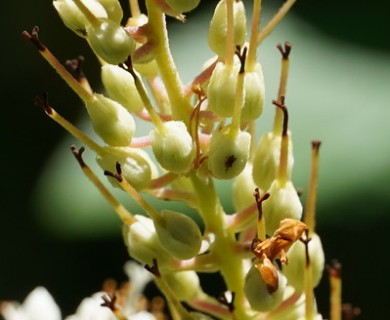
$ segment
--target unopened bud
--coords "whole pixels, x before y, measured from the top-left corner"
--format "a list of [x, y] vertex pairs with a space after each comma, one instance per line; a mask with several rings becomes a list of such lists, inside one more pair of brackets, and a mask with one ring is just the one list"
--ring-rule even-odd
[[234, 179], [232, 187], [232, 197], [234, 207], [236, 211], [242, 210], [250, 205], [255, 203], [255, 199], [253, 195], [256, 187], [252, 177], [252, 162], [247, 161], [246, 165], [243, 171]]
[[154, 220], [154, 223], [157, 235], [160, 240], [161, 244], [165, 249], [168, 252], [173, 256], [180, 259], [189, 259], [197, 255], [200, 250], [202, 240], [202, 236], [198, 225], [192, 218], [181, 213], [169, 210], [162, 210], [160, 214], [160, 218]]
[[93, 99], [87, 102], [86, 105], [87, 110], [93, 124], [95, 130], [100, 137], [110, 146], [128, 146], [131, 142], [135, 129], [135, 123], [133, 118], [129, 112], [121, 105], [117, 102], [106, 97], [100, 94], [94, 94]]
[[[290, 285], [291, 285], [299, 292], [303, 291], [304, 281], [304, 276], [306, 261], [305, 244], [300, 241], [296, 241], [287, 252], [288, 264], [283, 267], [283, 272], [286, 276]], [[325, 257], [320, 237], [315, 232], [309, 235], [311, 239], [308, 243], [309, 256], [312, 275], [312, 283], [314, 288], [318, 285], [322, 277], [325, 261]]]
[[[221, 57], [225, 56], [226, 45], [227, 31], [227, 15], [226, 0], [221, 0], [217, 5], [212, 18], [209, 29], [208, 36], [208, 43], [210, 48]], [[241, 46], [244, 44], [246, 35], [246, 16], [243, 1], [234, 1], [233, 3], [234, 37], [233, 41], [235, 46], [239, 45]]]
[[219, 62], [216, 66], [211, 76], [208, 87], [207, 86], [208, 109], [216, 114], [221, 117], [229, 117], [233, 116], [238, 74], [240, 66], [238, 59], [235, 59], [235, 64], [234, 62], [233, 68], [226, 66], [224, 62]]
[[231, 127], [227, 125], [226, 127], [220, 128], [214, 131], [211, 138], [208, 161], [208, 167], [215, 178], [222, 179], [231, 179], [241, 173], [245, 166], [249, 156], [250, 141], [251, 137], [249, 133], [244, 131], [240, 131], [234, 136], [230, 133]]
[[171, 8], [177, 12], [181, 13], [188, 12], [193, 10], [199, 5], [200, 1], [201, 0], [166, 0], [166, 2]]
[[[96, 160], [103, 170], [114, 172], [118, 161], [121, 165], [121, 169], [124, 177], [137, 191], [142, 190], [148, 187], [152, 179], [156, 178], [158, 174], [157, 169], [153, 162], [144, 150], [127, 147], [105, 147], [106, 152], [97, 156]], [[120, 187], [118, 180], [112, 177], [108, 177], [109, 180], [114, 187]]]
[[155, 156], [160, 165], [167, 170], [176, 173], [185, 173], [191, 168], [195, 155], [195, 150], [192, 138], [188, 132], [185, 124], [180, 121], [169, 121], [163, 123], [164, 129], [156, 128], [150, 132], [150, 135], [152, 143], [152, 149]]
[[143, 109], [144, 105], [136, 87], [133, 76], [129, 72], [118, 66], [109, 64], [106, 64], [101, 67], [101, 76], [102, 82], [107, 93], [109, 97], [117, 101], [121, 104], [130, 112], [138, 112]]
[[87, 26], [86, 30], [87, 32], [87, 37], [92, 48], [97, 55], [102, 59], [107, 62], [115, 65], [123, 62], [134, 52], [136, 45], [134, 40], [129, 35], [121, 25], [107, 18], [98, 18], [97, 20]]
[[[73, 0], [54, 0], [53, 4], [64, 24], [67, 27], [80, 36], [85, 36], [86, 31], [86, 27], [89, 23], [87, 18], [76, 5]], [[98, 2], [94, 0], [84, 0], [83, 2], [95, 17], [102, 18], [107, 18], [108, 16], [106, 11], [104, 7]]]
[[[268, 132], [261, 137], [256, 147], [253, 162], [253, 178], [256, 185], [265, 192], [269, 189], [272, 182], [278, 175], [280, 159], [281, 139], [281, 135], [276, 135], [272, 132]], [[293, 154], [293, 150], [291, 138], [291, 134], [289, 133], [288, 157], [287, 170], [287, 179], [291, 178], [291, 173], [294, 161]]]
[[270, 235], [274, 233], [280, 226], [280, 221], [286, 218], [291, 218], [297, 220], [301, 220], [302, 212], [303, 208], [296, 190], [291, 181], [288, 181], [282, 184], [277, 178], [272, 183], [270, 187], [267, 192], [271, 195], [268, 200], [264, 202], [263, 207], [263, 212], [265, 220], [266, 233]]
[[177, 298], [182, 301], [187, 301], [197, 296], [200, 291], [200, 283], [198, 274], [195, 271], [189, 270], [188, 271], [170, 272], [163, 275], [169, 286], [172, 290]]
[[256, 262], [253, 263], [245, 277], [245, 284], [244, 288], [245, 294], [251, 307], [255, 310], [263, 312], [272, 310], [278, 306], [282, 302], [284, 293], [286, 286], [287, 281], [285, 276], [278, 270], [274, 269], [276, 276], [274, 280], [277, 288], [274, 290], [270, 290], [269, 284], [263, 278], [259, 270], [260, 266], [256, 266]]

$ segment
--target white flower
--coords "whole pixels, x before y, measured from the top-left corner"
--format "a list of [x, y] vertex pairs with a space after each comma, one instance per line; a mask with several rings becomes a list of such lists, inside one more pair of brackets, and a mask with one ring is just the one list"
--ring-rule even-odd
[[47, 290], [43, 287], [37, 287], [27, 296], [23, 303], [24, 304], [19, 304], [11, 302], [4, 303], [1, 310], [1, 313], [5, 320], [61, 320], [61, 313], [56, 303], [52, 297]]

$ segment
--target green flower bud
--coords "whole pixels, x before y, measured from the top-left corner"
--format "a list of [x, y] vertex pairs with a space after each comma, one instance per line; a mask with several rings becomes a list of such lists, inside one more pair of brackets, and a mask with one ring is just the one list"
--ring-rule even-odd
[[208, 160], [208, 167], [215, 178], [222, 179], [230, 179], [241, 173], [245, 166], [249, 156], [250, 141], [251, 137], [248, 132], [241, 131], [234, 137], [230, 132], [230, 126], [225, 126], [227, 127], [220, 128], [214, 131], [211, 138]]
[[265, 226], [267, 235], [272, 235], [279, 228], [281, 219], [290, 218], [300, 220], [302, 215], [303, 208], [296, 190], [293, 185], [291, 181], [287, 181], [282, 186], [278, 179], [275, 179], [268, 190], [268, 192], [270, 195], [269, 199], [263, 203], [263, 212], [265, 220]]
[[94, 128], [97, 133], [108, 145], [115, 146], [128, 146], [131, 142], [135, 129], [135, 123], [133, 118], [129, 112], [121, 105], [115, 101], [108, 98], [100, 94], [94, 94], [93, 99], [86, 103], [86, 107], [93, 124]]
[[[227, 22], [226, 0], [221, 0], [217, 5], [212, 18], [209, 29], [208, 36], [208, 43], [210, 48], [221, 57], [225, 57], [226, 44]], [[246, 35], [246, 16], [243, 1], [234, 1], [233, 7], [234, 25], [234, 44], [242, 46], [244, 44]]]
[[253, 166], [251, 161], [247, 161], [246, 165], [244, 169], [234, 180], [232, 186], [232, 190], [233, 204], [236, 211], [239, 211], [249, 206], [250, 205], [255, 203], [255, 199], [253, 194], [257, 186], [255, 184], [252, 177], [252, 168]]
[[[126, 180], [137, 190], [142, 190], [148, 187], [150, 183], [150, 181], [158, 176], [157, 168], [144, 150], [127, 147], [105, 147], [105, 153], [98, 155], [96, 159], [98, 164], [102, 167], [103, 170], [107, 170], [113, 172], [115, 171], [116, 163], [120, 162], [123, 175]], [[116, 178], [108, 177], [109, 180], [114, 187], [120, 187]]]
[[200, 1], [201, 0], [166, 0], [166, 3], [174, 10], [181, 13], [192, 11], [194, 9], [199, 5]]
[[118, 0], [98, 0], [99, 3], [103, 6], [107, 13], [109, 19], [119, 24], [121, 23], [123, 16], [123, 11], [120, 4]]
[[254, 71], [250, 72], [245, 72], [244, 77], [244, 103], [243, 108], [241, 112], [241, 122], [245, 123], [256, 119], [262, 114], [265, 96], [265, 92], [263, 72], [261, 65], [258, 63], [256, 63]]
[[101, 76], [102, 82], [107, 93], [109, 97], [117, 101], [125, 107], [130, 113], [134, 112], [138, 112], [143, 109], [144, 105], [136, 87], [133, 76], [129, 72], [118, 66], [109, 64], [106, 64], [101, 67]]
[[106, 18], [98, 18], [95, 22], [88, 25], [86, 29], [87, 33], [87, 37], [92, 48], [96, 54], [98, 56], [105, 61], [115, 65], [123, 62], [134, 52], [136, 45], [134, 40], [129, 35], [122, 26], [115, 22]]
[[202, 241], [202, 236], [199, 227], [195, 221], [190, 217], [178, 212], [167, 210], [162, 210], [160, 214], [160, 218], [154, 220], [154, 224], [158, 238], [159, 238], [162, 247], [173, 256], [180, 259], [190, 259], [199, 253]]
[[133, 66], [135, 70], [143, 76], [146, 77], [153, 77], [157, 76], [158, 72], [159, 72], [158, 67], [156, 60], [151, 60], [150, 62], [144, 63], [134, 63]]
[[[73, 0], [54, 0], [53, 4], [64, 24], [67, 27], [80, 36], [84, 36], [86, 32], [86, 27], [89, 23], [86, 17], [76, 5]], [[83, 2], [88, 8], [95, 17], [102, 18], [107, 18], [107, 13], [104, 7], [98, 2], [94, 0], [84, 0]]]
[[167, 170], [176, 173], [185, 173], [191, 168], [195, 155], [195, 150], [192, 138], [188, 132], [185, 124], [180, 121], [169, 121], [163, 123], [164, 129], [156, 128], [150, 132], [150, 136], [152, 143], [152, 149], [155, 156], [160, 165]]
[[134, 216], [137, 221], [130, 225], [131, 226], [124, 225], [124, 239], [130, 256], [143, 264], [153, 265], [153, 259], [157, 259], [160, 271], [163, 271], [174, 258], [162, 247], [159, 238], [157, 237], [153, 222], [150, 218], [140, 215], [136, 215]]
[[246, 275], [244, 288], [245, 294], [251, 307], [255, 310], [263, 312], [272, 310], [278, 306], [282, 302], [287, 282], [286, 278], [281, 272], [277, 270], [277, 289], [271, 293], [267, 286], [267, 285], [254, 263], [250, 268]]
[[[277, 177], [279, 168], [280, 159], [281, 137], [280, 135], [275, 135], [272, 131], [263, 135], [260, 139], [256, 147], [253, 162], [253, 180], [258, 187], [264, 191], [268, 190], [273, 180]], [[291, 179], [291, 173], [294, 161], [291, 134], [289, 133], [288, 159], [287, 168], [287, 178]]]
[[[300, 241], [296, 241], [290, 248], [288, 252], [287, 251], [288, 264], [283, 267], [283, 272], [286, 276], [290, 285], [291, 285], [299, 292], [303, 291], [305, 266], [306, 262], [305, 245]], [[312, 280], [313, 288], [315, 288], [319, 283], [322, 277], [325, 261], [325, 257], [320, 237], [316, 233], [310, 235], [311, 239], [308, 244], [310, 264], [311, 264]]]
[[237, 82], [238, 74], [240, 66], [238, 59], [235, 59], [235, 62], [233, 68], [227, 67], [223, 62], [219, 62], [216, 66], [210, 78], [208, 88], [207, 86], [208, 109], [216, 114], [221, 117], [229, 117], [233, 116]]
[[195, 271], [190, 270], [188, 271], [171, 272], [163, 275], [164, 279], [165, 279], [177, 298], [183, 301], [187, 301], [197, 296], [200, 291], [200, 284], [199, 277]]

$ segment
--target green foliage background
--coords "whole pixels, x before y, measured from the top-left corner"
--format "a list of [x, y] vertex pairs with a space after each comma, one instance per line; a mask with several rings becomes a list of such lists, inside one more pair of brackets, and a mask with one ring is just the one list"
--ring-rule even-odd
[[[264, 44], [259, 54], [265, 72], [268, 105], [264, 116], [259, 122], [258, 135], [271, 128], [273, 108], [270, 103], [276, 93], [279, 75], [280, 57], [274, 46], [287, 40], [293, 43], [287, 101], [289, 106], [295, 153], [294, 184], [305, 192], [309, 173], [311, 139], [322, 139], [318, 209], [318, 232], [322, 237], [328, 263], [335, 257], [343, 264], [343, 299], [363, 309], [361, 319], [382, 319], [390, 312], [385, 291], [390, 285], [387, 275], [389, 259], [387, 255], [390, 206], [390, 150], [389, 146], [390, 132], [388, 124], [390, 113], [390, 45], [387, 39], [385, 19], [390, 7], [387, 2], [376, 0], [364, 5], [352, 0], [315, 1], [299, 0], [286, 19]], [[32, 104], [34, 96], [48, 90], [51, 103], [67, 118], [89, 130], [89, 126], [83, 123], [84, 111], [79, 100], [32, 47], [20, 36], [23, 30], [30, 30], [36, 23], [41, 29], [41, 39], [61, 61], [83, 54], [86, 58], [85, 71], [95, 90], [100, 90], [99, 69], [86, 44], [63, 26], [49, 0], [21, 1], [3, 3], [3, 17], [0, 21], [3, 38], [1, 64], [2, 80], [2, 125], [3, 149], [1, 154], [0, 299], [23, 299], [37, 284], [46, 286], [60, 305], [65, 315], [73, 312], [82, 298], [99, 289], [102, 281], [108, 277], [124, 280], [122, 267], [128, 256], [121, 237], [119, 221], [82, 174], [68, 149], [71, 144], [80, 145]], [[188, 82], [211, 54], [207, 48], [205, 23], [211, 15], [216, 1], [203, 1], [202, 9], [187, 15], [188, 23], [184, 25], [169, 19], [173, 52], [183, 79]], [[328, 312], [328, 286], [326, 275], [318, 289], [320, 311], [326, 316]], [[282, 1], [264, 1], [264, 24]], [[228, 211], [232, 210], [227, 186], [219, 184]], [[218, 282], [208, 289], [219, 294]], [[89, 163], [94, 163], [90, 153]]]

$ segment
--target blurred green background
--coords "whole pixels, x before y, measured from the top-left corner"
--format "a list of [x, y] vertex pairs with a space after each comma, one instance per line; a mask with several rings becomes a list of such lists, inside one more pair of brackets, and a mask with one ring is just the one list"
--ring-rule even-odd
[[[390, 3], [378, 0], [365, 3], [348, 0], [309, 1], [299, 0], [286, 19], [264, 43], [259, 55], [266, 77], [268, 107], [259, 123], [259, 133], [270, 129], [273, 109], [270, 102], [275, 96], [279, 76], [280, 58], [275, 46], [287, 40], [293, 43], [287, 99], [290, 113], [296, 160], [294, 172], [294, 184], [305, 191], [308, 179], [310, 158], [310, 140], [317, 139], [324, 141], [321, 151], [317, 230], [322, 238], [327, 260], [337, 259], [342, 263], [343, 299], [363, 309], [359, 319], [386, 319], [389, 313], [386, 288], [390, 286], [388, 271], [388, 229], [390, 225], [390, 149], [389, 145], [390, 93], [390, 45], [386, 20], [390, 11]], [[2, 92], [2, 115], [1, 135], [4, 139], [1, 155], [0, 298], [22, 300], [36, 285], [44, 285], [53, 295], [65, 315], [72, 313], [82, 298], [100, 289], [101, 282], [108, 277], [124, 280], [122, 268], [128, 256], [122, 241], [119, 221], [82, 174], [69, 150], [71, 143], [81, 146], [33, 104], [33, 98], [44, 91], [49, 93], [50, 102], [68, 119], [83, 126], [84, 111], [79, 100], [40, 56], [33, 46], [22, 38], [21, 32], [39, 24], [41, 39], [61, 61], [83, 54], [86, 58], [85, 71], [94, 89], [101, 90], [98, 65], [84, 42], [65, 28], [48, 0], [4, 2], [1, 23], [4, 38], [1, 52]], [[203, 1], [201, 8], [187, 16], [188, 21], [184, 26], [170, 18], [169, 27], [174, 56], [184, 81], [188, 81], [211, 55], [206, 46], [207, 22], [217, 1]], [[318, 289], [319, 307], [324, 316], [328, 316], [328, 283], [326, 274]], [[264, 1], [264, 24], [283, 1]], [[225, 200], [227, 211], [231, 210], [228, 193], [221, 184], [221, 195]], [[217, 284], [209, 290], [219, 293]], [[127, 2], [123, 1], [124, 11], [128, 10]]]

